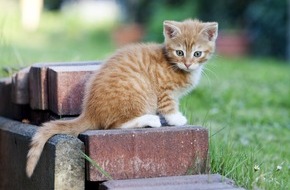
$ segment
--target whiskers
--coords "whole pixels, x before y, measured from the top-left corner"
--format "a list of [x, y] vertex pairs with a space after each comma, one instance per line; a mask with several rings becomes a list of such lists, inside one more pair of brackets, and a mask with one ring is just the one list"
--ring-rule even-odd
[[223, 58], [223, 56], [217, 53], [212, 54], [211, 56], [213, 59], [218, 58]]
[[211, 81], [208, 75], [204, 70], [205, 68], [202, 70], [202, 75], [205, 76], [209, 84], [211, 85]]
[[218, 78], [215, 72], [213, 72], [210, 68], [206, 67], [204, 67], [202, 71], [203, 76], [205, 76], [207, 78], [208, 84], [212, 85], [211, 81], [210, 77], [211, 79], [210, 75], [212, 75], [214, 79], [217, 79]]
[[218, 77], [216, 73], [209, 68], [208, 67], [204, 67], [204, 70], [206, 70], [202, 72], [207, 72], [213, 75], [214, 77], [214, 79], [218, 79]]
[[[212, 75], [213, 77], [211, 78], [218, 79], [218, 75], [212, 70], [211, 71], [211, 67], [214, 68], [216, 67], [216, 64], [212, 62], [216, 62], [215, 60], [220, 58], [221, 58], [221, 56], [215, 53], [211, 56], [214, 57], [214, 58], [213, 59], [210, 59], [209, 60], [206, 65], [203, 69], [205, 69], [201, 72], [208, 78], [208, 81], [210, 77], [208, 76]], [[215, 58], [217, 58], [215, 59], [214, 59]]]

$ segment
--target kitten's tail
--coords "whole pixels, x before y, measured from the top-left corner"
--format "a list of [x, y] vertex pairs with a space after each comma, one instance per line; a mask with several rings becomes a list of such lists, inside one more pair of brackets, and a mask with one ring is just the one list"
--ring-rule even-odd
[[87, 120], [83, 117], [81, 116], [71, 120], [60, 120], [48, 122], [43, 124], [43, 127], [39, 127], [39, 128], [34, 136], [30, 145], [30, 149], [27, 156], [26, 173], [28, 177], [31, 177], [40, 157], [41, 154], [44, 146], [47, 140], [51, 137], [57, 134], [66, 134], [77, 135], [82, 132], [90, 128], [90, 123], [86, 121]]

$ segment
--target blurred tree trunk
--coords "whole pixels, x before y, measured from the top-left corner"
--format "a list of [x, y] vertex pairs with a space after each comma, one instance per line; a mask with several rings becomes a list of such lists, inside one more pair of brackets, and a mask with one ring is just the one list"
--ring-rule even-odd
[[22, 26], [27, 30], [33, 31], [37, 30], [38, 26], [39, 26], [40, 18], [43, 6], [43, 0], [20, 0], [21, 12], [21, 18]]

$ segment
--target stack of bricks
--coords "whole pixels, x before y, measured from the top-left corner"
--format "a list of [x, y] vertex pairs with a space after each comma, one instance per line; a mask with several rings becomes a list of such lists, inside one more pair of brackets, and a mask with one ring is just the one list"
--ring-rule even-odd
[[36, 64], [28, 68], [22, 70], [15, 74], [10, 78], [0, 79], [0, 98], [2, 102], [0, 106], [0, 115], [17, 120], [29, 122], [33, 124], [40, 124], [55, 117], [74, 116], [79, 115], [81, 111], [81, 107], [85, 84], [91, 74], [100, 68], [101, 62], [80, 62], [78, 63], [48, 63]]
[[[104, 131], [100, 130], [83, 132], [79, 137], [84, 143], [87, 155], [97, 162], [100, 166], [110, 174], [114, 180], [149, 178], [172, 176], [178, 176], [203, 173], [208, 171], [208, 131], [202, 127], [186, 126], [171, 127], [151, 128], [124, 130], [110, 130]], [[13, 119], [32, 123], [38, 125], [53, 118], [70, 117], [74, 117], [80, 114], [81, 110], [82, 99], [86, 82], [92, 73], [100, 68], [101, 62], [82, 62], [78, 63], [64, 63], [36, 64], [17, 73], [11, 78], [0, 79], [0, 115]], [[86, 180], [89, 182], [101, 182], [109, 179], [88, 163], [86, 165]]]

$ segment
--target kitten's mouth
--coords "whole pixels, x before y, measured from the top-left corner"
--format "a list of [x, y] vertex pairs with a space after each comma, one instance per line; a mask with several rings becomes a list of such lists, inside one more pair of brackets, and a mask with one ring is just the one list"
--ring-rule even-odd
[[191, 72], [196, 70], [202, 65], [196, 64], [192, 64], [188, 65], [181, 63], [177, 63], [176, 65], [178, 68], [187, 72]]

